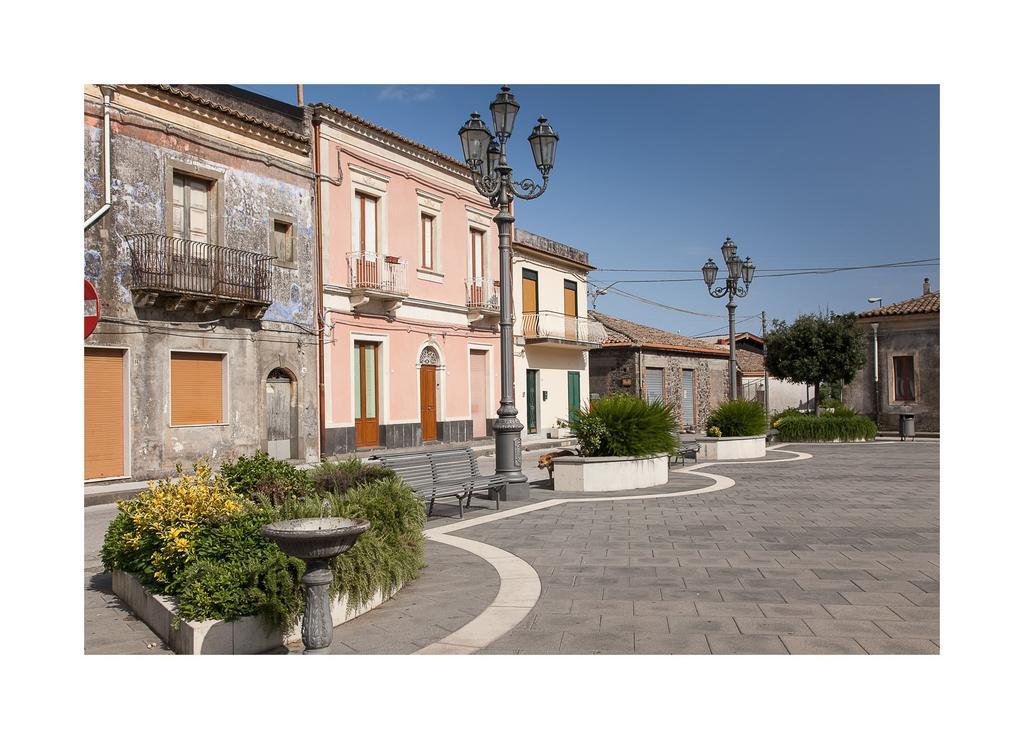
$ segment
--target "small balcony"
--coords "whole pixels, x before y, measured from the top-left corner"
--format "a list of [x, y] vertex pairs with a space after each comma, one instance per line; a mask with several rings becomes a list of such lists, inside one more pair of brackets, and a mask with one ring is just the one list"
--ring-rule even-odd
[[273, 256], [200, 242], [186, 240], [153, 233], [126, 236], [130, 254], [133, 301], [137, 307], [155, 306], [159, 300], [164, 308], [171, 310], [189, 310], [200, 313], [217, 311], [226, 316], [242, 315], [249, 318], [260, 318], [271, 303], [272, 269]]
[[526, 345], [559, 346], [578, 349], [602, 346], [607, 337], [604, 326], [598, 322], [591, 319], [568, 315], [551, 311], [540, 311], [536, 313], [524, 313], [521, 318], [520, 335]]
[[499, 282], [483, 278], [471, 278], [466, 280], [466, 303], [469, 313], [469, 322], [476, 322], [488, 318], [493, 318], [499, 315], [500, 311]]
[[374, 301], [382, 303], [385, 311], [393, 311], [402, 304], [404, 298], [408, 296], [407, 279], [407, 262], [399, 257], [368, 252], [352, 252], [347, 255], [349, 281], [353, 309], [364, 306]]

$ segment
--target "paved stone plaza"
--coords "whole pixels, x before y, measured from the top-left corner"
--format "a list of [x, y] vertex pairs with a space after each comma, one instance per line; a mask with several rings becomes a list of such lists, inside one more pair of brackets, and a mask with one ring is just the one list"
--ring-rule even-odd
[[[536, 488], [530, 503], [570, 499], [549, 507], [516, 513], [514, 504], [501, 507], [514, 514], [493, 521], [493, 505], [483, 502], [466, 517], [480, 522], [450, 534], [497, 547], [530, 564], [541, 580], [540, 596], [518, 624], [478, 651], [497, 654], [606, 653], [671, 654], [847, 654], [938, 653], [939, 643], [938, 443], [887, 442], [855, 445], [790, 445], [769, 454], [770, 463], [724, 463], [698, 467], [698, 471], [736, 482], [725, 490], [669, 497], [613, 501], [614, 496], [690, 492], [709, 487], [710, 477], [674, 470], [666, 487], [603, 496], [601, 501], [573, 502], [573, 496]], [[427, 568], [389, 603], [336, 629], [332, 651], [339, 653], [413, 653], [472, 622], [498, 595], [500, 577], [487, 561], [459, 548], [428, 540], [426, 547]], [[86, 592], [86, 652], [161, 651], [147, 645], [158, 640], [99, 589]], [[433, 517], [427, 528], [445, 527], [458, 519]], [[794, 460], [789, 451], [809, 453], [811, 458]]]

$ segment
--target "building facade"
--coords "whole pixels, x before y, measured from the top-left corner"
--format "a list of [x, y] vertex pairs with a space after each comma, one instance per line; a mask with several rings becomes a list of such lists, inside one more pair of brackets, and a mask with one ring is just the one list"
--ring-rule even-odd
[[325, 328], [323, 367], [323, 453], [329, 456], [361, 449], [410, 447], [433, 442], [459, 442], [489, 436], [500, 398], [498, 332], [498, 254], [495, 209], [475, 191], [467, 167], [454, 159], [328, 104], [314, 104], [311, 109], [316, 163], [324, 177], [319, 179], [322, 287]]
[[590, 380], [593, 397], [606, 397], [616, 393], [626, 393], [652, 400], [659, 399], [673, 406], [681, 430], [704, 434], [711, 413], [729, 397], [729, 351], [711, 342], [688, 337], [592, 311], [590, 315], [605, 327], [608, 336], [602, 346], [590, 351]]
[[[897, 431], [900, 414], [911, 413], [915, 415], [915, 432], [939, 433], [940, 397], [939, 369], [940, 307], [940, 293], [931, 291], [929, 281], [925, 278], [921, 296], [858, 314], [857, 323], [863, 332], [866, 350], [867, 362], [851, 384], [844, 388], [844, 401], [861, 413], [875, 419], [881, 430]], [[875, 330], [877, 330], [877, 353], [875, 346]]]
[[[764, 339], [747, 331], [736, 335], [737, 377], [737, 387], [741, 398], [764, 404], [765, 385], [764, 362]], [[768, 391], [768, 410], [770, 415], [792, 407], [808, 412], [813, 405], [813, 386], [801, 383], [795, 383], [768, 375], [767, 379]], [[728, 336], [712, 336], [707, 339], [728, 350], [729, 342]]]
[[568, 422], [590, 396], [588, 350], [601, 346], [605, 336], [604, 327], [587, 316], [587, 274], [592, 270], [587, 253], [544, 237], [516, 228], [513, 237], [513, 269], [514, 337], [515, 402], [525, 437], [542, 437], [556, 431], [560, 422]]
[[303, 109], [228, 86], [158, 85], [86, 86], [84, 97], [85, 216], [84, 273], [98, 293], [101, 317], [95, 332], [85, 341], [85, 477], [87, 481], [157, 478], [205, 457], [213, 462], [262, 449], [279, 458], [311, 462], [318, 460], [316, 363], [317, 357], [312, 268], [313, 182], [307, 121]]

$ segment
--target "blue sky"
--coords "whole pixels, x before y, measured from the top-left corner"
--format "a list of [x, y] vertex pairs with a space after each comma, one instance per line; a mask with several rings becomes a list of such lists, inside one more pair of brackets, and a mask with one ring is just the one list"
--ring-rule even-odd
[[[697, 270], [710, 255], [722, 266], [719, 248], [726, 234], [762, 269], [853, 266], [936, 258], [939, 254], [939, 94], [937, 86], [780, 86], [511, 85], [521, 108], [511, 147], [511, 162], [518, 178], [536, 175], [526, 139], [538, 115], [546, 115], [561, 137], [550, 187], [540, 199], [518, 205], [516, 225], [590, 252], [592, 264], [600, 268]], [[457, 131], [471, 111], [479, 111], [489, 123], [487, 107], [498, 85], [306, 85], [306, 102], [326, 101], [461, 159]], [[838, 312], [868, 310], [867, 296], [880, 296], [888, 303], [919, 295], [924, 276], [939, 290], [937, 265], [784, 277], [755, 277], [748, 296], [738, 301], [738, 318], [767, 312], [769, 320], [829, 308]], [[699, 317], [668, 310], [611, 293], [599, 297], [597, 310], [693, 336], [725, 329], [725, 300], [712, 299], [701, 281], [674, 283], [620, 283], [615, 286], [654, 301], [722, 318]], [[591, 274], [592, 284], [629, 279], [698, 278], [696, 273], [634, 273], [602, 271]], [[294, 103], [295, 87], [289, 85], [244, 85], [249, 89]], [[739, 324], [738, 329], [760, 332], [760, 318]]]

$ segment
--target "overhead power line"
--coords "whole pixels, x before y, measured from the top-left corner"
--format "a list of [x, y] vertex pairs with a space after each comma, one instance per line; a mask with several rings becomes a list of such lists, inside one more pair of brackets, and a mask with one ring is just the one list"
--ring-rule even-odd
[[[828, 267], [786, 268], [758, 268], [755, 274], [762, 277], [772, 277], [808, 274], [828, 274], [837, 272], [868, 269], [895, 268], [926, 266], [934, 266], [938, 264], [939, 257], [878, 264]], [[700, 273], [701, 269], [680, 269], [666, 268], [660, 269], [642, 268], [602, 268], [593, 270], [593, 272], [655, 273]], [[702, 281], [702, 278], [677, 278], [675, 279], [645, 280], [623, 280], [615, 282], [681, 282]]]

